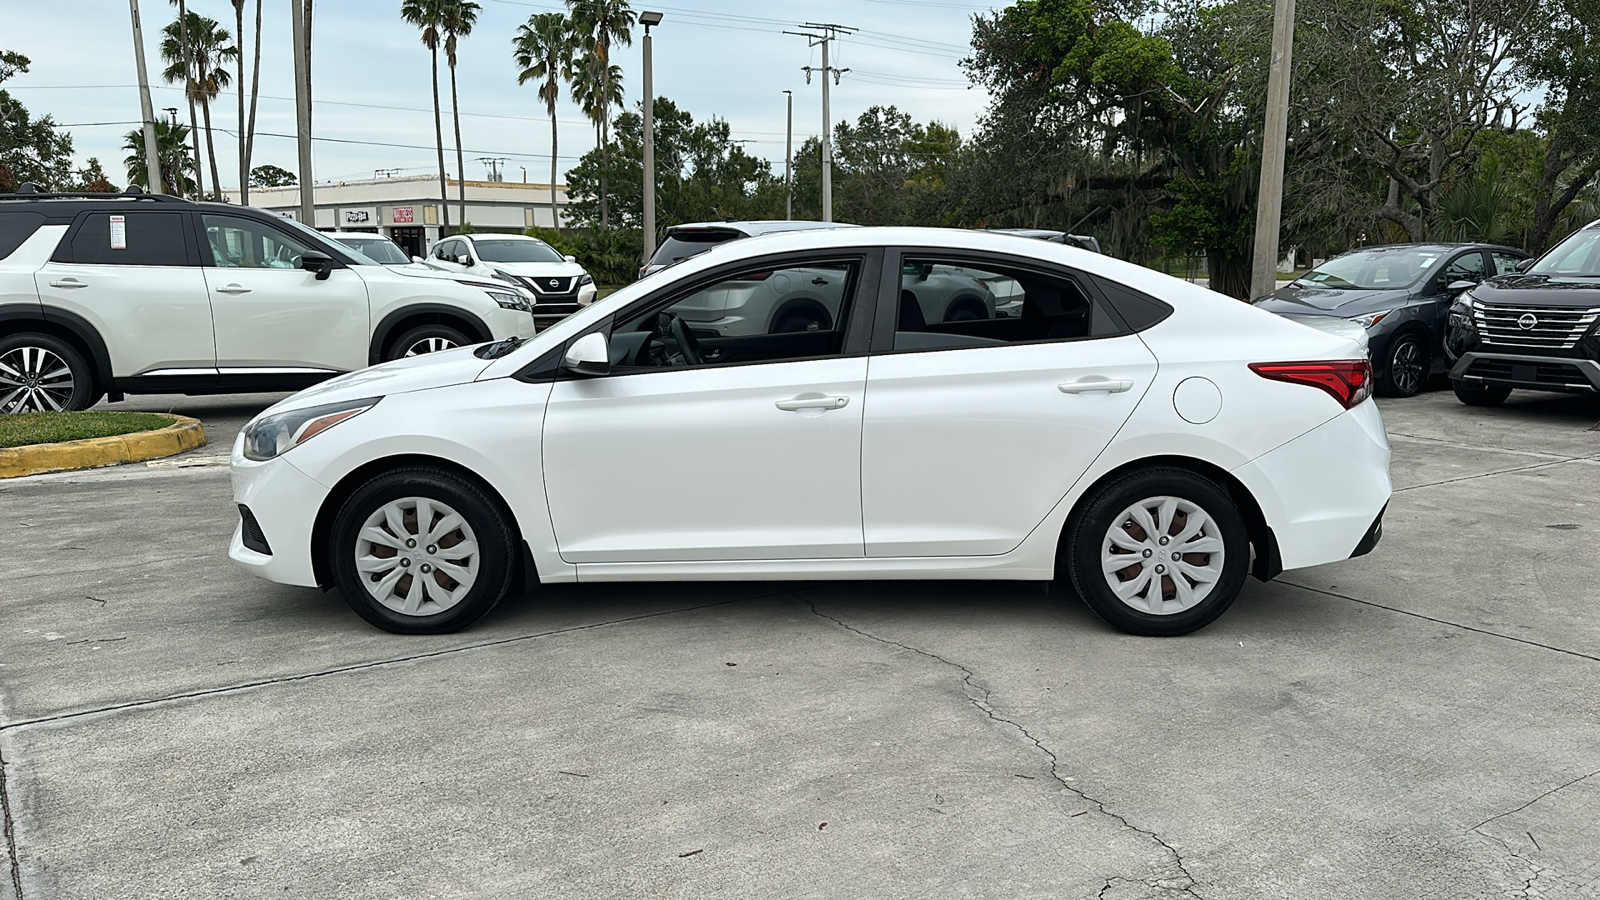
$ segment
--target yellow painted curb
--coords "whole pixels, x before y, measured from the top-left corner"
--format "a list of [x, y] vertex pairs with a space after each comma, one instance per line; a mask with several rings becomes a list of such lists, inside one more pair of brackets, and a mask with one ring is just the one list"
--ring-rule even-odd
[[0, 449], [0, 479], [67, 470], [108, 466], [170, 456], [202, 446], [206, 443], [202, 422], [193, 418], [173, 414], [174, 424], [160, 429], [107, 437]]

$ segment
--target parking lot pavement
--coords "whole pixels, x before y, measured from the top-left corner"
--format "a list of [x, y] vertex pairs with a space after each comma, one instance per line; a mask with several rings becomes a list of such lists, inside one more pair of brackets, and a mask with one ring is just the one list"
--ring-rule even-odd
[[238, 432], [258, 412], [287, 397], [291, 393], [257, 393], [247, 394], [187, 396], [183, 395], [129, 395], [124, 400], [112, 403], [103, 400], [94, 408], [98, 410], [174, 413], [200, 419], [207, 435], [207, 445], [187, 453], [182, 457], [215, 457], [228, 454]]
[[1504, 409], [1466, 409], [1446, 392], [1383, 403], [1396, 457], [1385, 539], [1370, 557], [1255, 583], [1218, 623], [1189, 638], [1153, 641], [1112, 633], [1058, 586], [961, 582], [560, 586], [511, 600], [468, 633], [401, 639], [369, 628], [334, 595], [258, 582], [224, 559], [234, 515], [224, 470], [127, 467], [1, 482], [0, 743], [8, 836], [0, 898], [202, 897], [769, 896], [1224, 898], [1600, 896], [1600, 620], [1595, 511], [1600, 505], [1600, 402], [1516, 394]]

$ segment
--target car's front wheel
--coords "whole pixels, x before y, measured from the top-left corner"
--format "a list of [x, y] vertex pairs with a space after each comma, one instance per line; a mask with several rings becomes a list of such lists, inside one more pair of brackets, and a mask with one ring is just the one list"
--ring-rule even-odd
[[93, 374], [85, 357], [72, 345], [51, 335], [39, 333], [22, 333], [0, 338], [0, 414], [88, 409], [99, 397]]
[[447, 350], [473, 343], [467, 336], [457, 329], [442, 324], [426, 324], [409, 329], [398, 337], [393, 343], [387, 358], [391, 360]]
[[1453, 391], [1462, 404], [1473, 406], [1498, 406], [1508, 398], [1512, 389], [1508, 387], [1456, 380], [1452, 380]]
[[481, 619], [509, 592], [515, 567], [515, 530], [508, 512], [478, 484], [450, 472], [432, 468], [408, 467], [381, 474], [357, 489], [342, 506], [331, 529], [330, 567], [343, 596], [355, 612], [375, 626], [398, 634], [437, 634], [457, 631]]
[[1388, 350], [1384, 376], [1380, 386], [1384, 395], [1394, 397], [1411, 397], [1420, 392], [1427, 378], [1429, 363], [1429, 353], [1422, 336], [1413, 331], [1396, 337]]
[[1090, 608], [1111, 625], [1132, 635], [1173, 636], [1190, 633], [1214, 621], [1233, 603], [1242, 588], [1248, 565], [1248, 536], [1244, 520], [1232, 498], [1218, 485], [1188, 470], [1162, 467], [1131, 472], [1100, 488], [1073, 517], [1062, 548], [1063, 562], [1077, 591]]

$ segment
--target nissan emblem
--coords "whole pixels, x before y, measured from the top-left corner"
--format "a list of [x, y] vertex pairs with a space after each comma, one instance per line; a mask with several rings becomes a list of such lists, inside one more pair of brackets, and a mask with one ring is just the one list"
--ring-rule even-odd
[[1517, 321], [1518, 326], [1523, 330], [1530, 330], [1538, 325], [1538, 320], [1536, 316], [1530, 313], [1525, 313]]

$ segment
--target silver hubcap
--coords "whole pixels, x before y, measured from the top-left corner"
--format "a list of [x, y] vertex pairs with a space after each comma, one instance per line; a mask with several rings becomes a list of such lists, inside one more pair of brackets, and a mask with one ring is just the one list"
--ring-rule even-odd
[[415, 341], [406, 351], [404, 355], [410, 357], [422, 354], [452, 349], [460, 345], [450, 339], [441, 337], [430, 337]]
[[1162, 496], [1145, 499], [1126, 508], [1107, 531], [1102, 543], [1102, 571], [1112, 592], [1125, 604], [1138, 611], [1159, 615], [1171, 615], [1190, 609], [1208, 597], [1223, 573], [1224, 547], [1219, 528], [1209, 515], [1195, 503], [1178, 497]]
[[1394, 350], [1391, 360], [1391, 379], [1400, 391], [1410, 393], [1420, 385], [1422, 377], [1422, 352], [1420, 344], [1414, 339], [1406, 339]]
[[458, 513], [441, 502], [417, 496], [395, 500], [374, 511], [362, 526], [354, 552], [357, 569], [369, 594], [387, 609], [409, 616], [430, 616], [452, 608], [464, 598], [475, 582], [479, 569], [480, 553], [472, 529]]
[[15, 347], [0, 356], [0, 413], [55, 411], [65, 409], [71, 399], [75, 385], [71, 370], [60, 356], [45, 348], [33, 346]]

